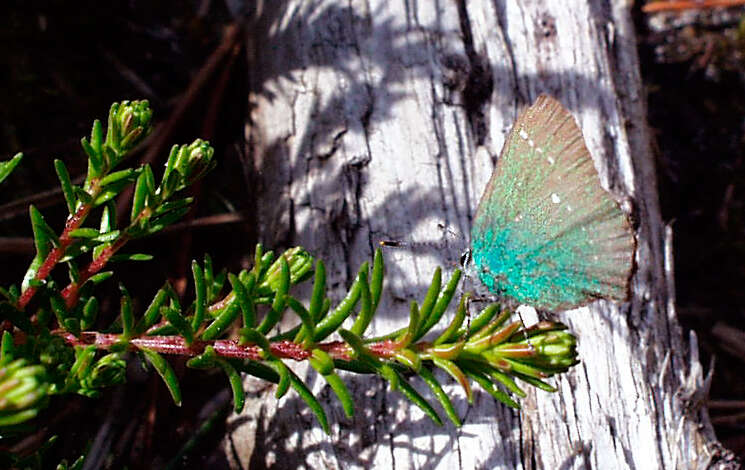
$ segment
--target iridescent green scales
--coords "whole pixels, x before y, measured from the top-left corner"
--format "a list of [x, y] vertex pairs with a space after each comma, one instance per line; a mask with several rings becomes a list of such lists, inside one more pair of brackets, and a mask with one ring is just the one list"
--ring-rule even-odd
[[635, 241], [627, 218], [618, 205], [603, 188], [579, 128], [571, 115], [557, 100], [542, 94], [534, 104], [519, 116], [508, 136], [496, 167], [479, 204], [472, 229], [472, 257], [480, 278], [491, 292], [543, 310], [554, 311], [578, 307], [599, 298], [625, 300], [628, 295], [635, 245]]

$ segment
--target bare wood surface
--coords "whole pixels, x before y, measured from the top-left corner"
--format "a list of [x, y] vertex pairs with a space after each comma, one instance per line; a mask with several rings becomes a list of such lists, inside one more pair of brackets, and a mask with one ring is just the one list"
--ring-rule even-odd
[[453, 384], [448, 388], [465, 425], [438, 427], [376, 378], [345, 376], [357, 403], [357, 416], [349, 421], [321, 379], [301, 366], [295, 370], [309, 381], [329, 412], [333, 435], [325, 436], [304, 403], [291, 393], [277, 404], [270, 386], [248, 378], [248, 410], [231, 418], [226, 450], [236, 468], [522, 468], [572, 469], [723, 468], [733, 465], [715, 440], [704, 405], [706, 385], [693, 336], [690, 351], [675, 317], [670, 237], [661, 221], [629, 2], [582, 1], [544, 1], [346, 2], [259, 2], [246, 40], [252, 85], [247, 150], [257, 177], [256, 217], [259, 238], [268, 245], [303, 245], [328, 262], [329, 281], [337, 298], [351, 282], [358, 265], [369, 258], [380, 239], [423, 242], [416, 251], [388, 250], [386, 296], [371, 333], [389, 332], [405, 323], [409, 298], [422, 298], [435, 265], [451, 272], [468, 243], [470, 222], [506, 135], [518, 113], [543, 91], [559, 98], [578, 120], [603, 182], [632, 212], [639, 244], [632, 300], [620, 306], [605, 301], [558, 315], [578, 335], [581, 363], [555, 382], [558, 393], [531, 392], [519, 412], [505, 408], [480, 391], [471, 407]]

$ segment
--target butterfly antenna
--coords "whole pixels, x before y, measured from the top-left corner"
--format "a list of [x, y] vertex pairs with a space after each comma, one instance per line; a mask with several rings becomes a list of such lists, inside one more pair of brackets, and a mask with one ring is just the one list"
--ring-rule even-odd
[[466, 315], [466, 331], [470, 331], [471, 323], [471, 317], [472, 319], [471, 313], [472, 293], [468, 292], [464, 294], [461, 294], [465, 297]]
[[412, 241], [390, 240], [382, 240], [378, 242], [381, 247], [400, 248], [405, 248], [413, 252], [439, 252], [447, 247], [446, 243], [441, 241]]
[[527, 327], [523, 318], [520, 309], [517, 309], [516, 312], [522, 326], [522, 331], [523, 337], [526, 343], [530, 346], [531, 350], [535, 351], [535, 349], [530, 340], [530, 339], [527, 334], [528, 327]]
[[455, 241], [463, 239], [463, 235], [461, 235], [447, 225], [442, 223], [438, 223], [437, 227], [441, 234], [440, 240], [414, 241], [407, 241], [392, 239], [379, 240], [379, 245], [383, 247], [402, 248], [406, 248], [412, 251], [441, 251], [448, 248], [449, 244]]

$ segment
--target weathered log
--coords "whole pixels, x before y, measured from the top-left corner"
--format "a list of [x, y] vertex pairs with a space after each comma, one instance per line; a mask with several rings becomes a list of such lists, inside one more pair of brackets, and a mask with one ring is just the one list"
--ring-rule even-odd
[[555, 381], [558, 393], [531, 392], [519, 412], [506, 408], [481, 391], [471, 407], [456, 386], [448, 388], [465, 423], [462, 428], [438, 427], [375, 377], [345, 375], [358, 404], [355, 419], [345, 419], [338, 402], [317, 377], [302, 367], [295, 369], [313, 385], [334, 423], [331, 437], [324, 434], [303, 402], [291, 393], [277, 403], [272, 388], [248, 378], [246, 386], [254, 392], [244, 413], [231, 417], [226, 449], [236, 468], [545, 468], [725, 468], [728, 462], [713, 433], [703, 401], [707, 391], [694, 340], [686, 342], [675, 315], [669, 237], [660, 216], [654, 168], [629, 1], [575, 0], [560, 2], [539, 1], [347, 2], [329, 0], [266, 2], [257, 6], [247, 41], [251, 84], [247, 153], [258, 180], [254, 189], [258, 236], [266, 245], [302, 245], [327, 262], [332, 294], [341, 295], [362, 261], [369, 260], [380, 239], [417, 241], [418, 250], [387, 250], [386, 297], [372, 327], [375, 333], [388, 332], [406, 323], [409, 299], [421, 299], [436, 265], [452, 271], [468, 242], [471, 220], [506, 135], [519, 111], [544, 92], [559, 98], [578, 120], [604, 185], [631, 210], [639, 243], [631, 302], [619, 305], [604, 301], [558, 315], [579, 338], [580, 364]]

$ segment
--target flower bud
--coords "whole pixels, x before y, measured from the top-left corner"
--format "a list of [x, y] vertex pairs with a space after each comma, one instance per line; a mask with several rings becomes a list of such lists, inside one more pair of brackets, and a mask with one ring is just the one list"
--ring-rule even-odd
[[123, 155], [135, 147], [151, 131], [151, 125], [152, 111], [147, 100], [140, 100], [138, 101], [123, 101], [120, 103], [114, 103], [110, 109], [108, 129], [106, 140], [106, 144], [119, 155]]
[[534, 357], [534, 362], [544, 368], [559, 371], [563, 370], [577, 363], [576, 337], [567, 331], [551, 331], [531, 337], [529, 341], [538, 354]]
[[46, 370], [43, 366], [30, 364], [24, 359], [15, 359], [0, 366], [0, 426], [16, 424], [33, 418], [44, 405], [49, 392], [50, 386]]
[[280, 260], [281, 256], [285, 257], [288, 263], [290, 270], [290, 284], [293, 285], [304, 280], [309, 273], [312, 272], [314, 261], [313, 257], [301, 247], [295, 247], [287, 250], [273, 262], [265, 274], [264, 280], [259, 286], [259, 288], [268, 288], [272, 291], [276, 291], [279, 287], [281, 280], [281, 273]]
[[209, 142], [197, 138], [194, 142], [188, 145], [182, 145], [179, 149], [175, 164], [175, 170], [183, 177], [183, 184], [187, 185], [197, 179], [210, 167], [214, 153], [214, 149], [210, 146]]
[[89, 376], [84, 379], [82, 386], [88, 389], [94, 389], [112, 385], [124, 383], [126, 378], [126, 361], [122, 358], [120, 353], [111, 353], [98, 360], [92, 370]]

